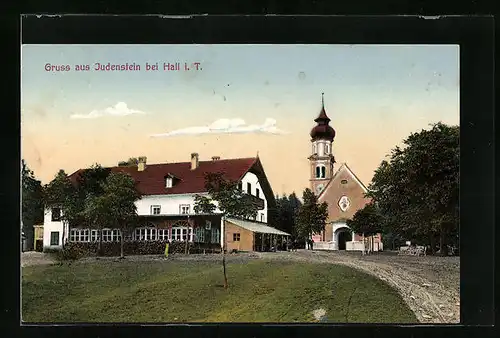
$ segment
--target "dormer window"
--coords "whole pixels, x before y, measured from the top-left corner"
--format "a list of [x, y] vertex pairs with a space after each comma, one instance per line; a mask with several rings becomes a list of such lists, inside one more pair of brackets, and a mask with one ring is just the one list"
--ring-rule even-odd
[[173, 185], [173, 181], [172, 177], [166, 177], [165, 180], [165, 188], [171, 188]]

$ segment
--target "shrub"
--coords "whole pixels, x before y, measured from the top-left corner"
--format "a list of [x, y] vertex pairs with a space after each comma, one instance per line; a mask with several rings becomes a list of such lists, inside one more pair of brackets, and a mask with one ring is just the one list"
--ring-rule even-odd
[[[124, 255], [164, 255], [166, 243], [169, 243], [169, 254], [183, 254], [185, 251], [185, 242], [154, 241], [126, 241], [124, 244]], [[69, 242], [61, 252], [59, 252], [58, 257], [62, 260], [72, 260], [84, 257], [95, 256], [97, 255], [98, 242]], [[188, 252], [192, 254], [197, 253], [203, 253], [204, 251], [213, 252], [220, 248], [220, 244], [189, 243], [188, 248]], [[115, 256], [120, 256], [120, 242], [101, 242], [101, 255], [110, 257]]]

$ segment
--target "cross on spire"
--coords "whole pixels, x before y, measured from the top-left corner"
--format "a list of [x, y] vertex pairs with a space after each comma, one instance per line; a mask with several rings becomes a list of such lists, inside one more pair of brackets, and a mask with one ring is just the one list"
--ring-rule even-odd
[[322, 108], [324, 108], [324, 91], [322, 94]]

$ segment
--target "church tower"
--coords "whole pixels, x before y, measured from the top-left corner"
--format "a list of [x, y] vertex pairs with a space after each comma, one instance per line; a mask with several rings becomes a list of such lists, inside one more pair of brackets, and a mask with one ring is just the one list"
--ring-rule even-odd
[[317, 195], [319, 195], [333, 176], [334, 165], [335, 161], [332, 150], [332, 144], [336, 134], [334, 129], [329, 125], [330, 119], [326, 113], [324, 103], [324, 93], [322, 93], [322, 108], [318, 117], [314, 121], [318, 124], [310, 131], [311, 141], [311, 155], [309, 158], [311, 171], [310, 172], [311, 190]]

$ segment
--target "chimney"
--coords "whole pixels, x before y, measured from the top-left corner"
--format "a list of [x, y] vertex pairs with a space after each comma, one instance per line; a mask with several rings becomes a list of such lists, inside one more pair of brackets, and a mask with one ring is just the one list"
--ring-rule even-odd
[[212, 159], [213, 161], [217, 161], [221, 159], [220, 158], [219, 156], [213, 156]]
[[138, 171], [144, 171], [146, 168], [147, 157], [143, 156], [142, 157], [138, 157], [138, 166], [137, 164]]
[[198, 168], [199, 164], [199, 157], [198, 153], [192, 153], [191, 156], [191, 170], [194, 170]]

